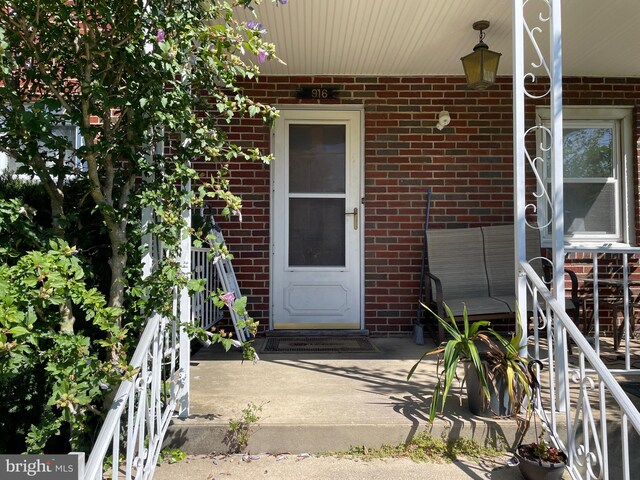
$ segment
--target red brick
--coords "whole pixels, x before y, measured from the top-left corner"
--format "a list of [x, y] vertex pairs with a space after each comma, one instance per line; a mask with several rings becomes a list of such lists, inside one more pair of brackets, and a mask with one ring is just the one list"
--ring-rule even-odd
[[[318, 105], [318, 101], [300, 101], [293, 96], [300, 85], [329, 84], [340, 87], [340, 98], [328, 103], [363, 104], [365, 109], [364, 192], [365, 234], [365, 327], [377, 335], [409, 333], [415, 312], [423, 236], [425, 190], [432, 186], [431, 228], [445, 228], [453, 222], [458, 226], [498, 224], [512, 221], [513, 196], [512, 191], [513, 166], [512, 133], [512, 88], [510, 78], [500, 77], [497, 85], [483, 92], [466, 90], [463, 76], [386, 77], [366, 76], [264, 76], [257, 82], [243, 82], [244, 93], [258, 101], [280, 105], [303, 104]], [[231, 165], [234, 192], [244, 197], [243, 225], [234, 220], [223, 222], [232, 250], [236, 247], [236, 270], [241, 287], [250, 297], [249, 309], [267, 312], [269, 307], [270, 183], [269, 165], [235, 162]], [[565, 78], [563, 82], [565, 104], [571, 105], [627, 105], [636, 107], [634, 139], [640, 137], [640, 83], [637, 79]], [[258, 119], [232, 121], [232, 139], [269, 151], [271, 133]], [[451, 124], [440, 132], [435, 128], [438, 112], [443, 108], [449, 109], [452, 119]], [[527, 126], [535, 122], [535, 105], [527, 100]], [[530, 92], [544, 93], [548, 82], [531, 85]], [[215, 165], [198, 162], [198, 166], [212, 171]], [[640, 224], [640, 205], [636, 205], [636, 224]], [[391, 318], [382, 317], [380, 312], [396, 312]], [[264, 325], [268, 323], [266, 313], [259, 320]], [[532, 137], [527, 147], [536, 150]], [[590, 266], [585, 259], [584, 270]]]

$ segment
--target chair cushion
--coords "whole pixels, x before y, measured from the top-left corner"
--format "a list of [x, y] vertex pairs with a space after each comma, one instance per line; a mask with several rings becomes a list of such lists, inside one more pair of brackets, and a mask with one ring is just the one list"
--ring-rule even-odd
[[[497, 226], [481, 227], [485, 246], [484, 250], [490, 294], [494, 298], [515, 297], [515, 271], [514, 226], [510, 224]], [[531, 228], [526, 228], [526, 255], [535, 271], [542, 275], [543, 274], [539, 231]]]
[[469, 316], [499, 314], [503, 313], [506, 314], [512, 313], [507, 303], [504, 302], [499, 299], [488, 297], [459, 297], [449, 297], [445, 302], [449, 307], [455, 317], [460, 317], [463, 313], [464, 305], [466, 305]]
[[489, 298], [489, 289], [484, 258], [482, 233], [480, 228], [466, 228], [464, 229], [451, 229], [429, 230], [427, 234], [428, 262], [429, 272], [438, 277], [442, 283], [444, 302], [448, 304], [454, 304], [453, 300], [462, 299], [467, 302], [473, 298]]

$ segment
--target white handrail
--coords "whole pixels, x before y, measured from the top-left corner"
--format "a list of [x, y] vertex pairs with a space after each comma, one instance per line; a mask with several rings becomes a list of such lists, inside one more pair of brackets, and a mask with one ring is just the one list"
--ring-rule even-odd
[[[111, 446], [112, 462], [112, 478], [118, 478], [120, 466], [120, 453], [125, 451], [125, 478], [147, 479], [152, 477], [165, 433], [175, 409], [176, 401], [180, 394], [180, 385], [175, 374], [177, 367], [175, 351], [178, 345], [178, 337], [175, 322], [172, 322], [156, 313], [150, 317], [131, 360], [130, 365], [135, 369], [135, 373], [130, 380], [123, 381], [117, 391], [110, 409], [101, 428], [84, 470], [84, 480], [101, 480], [103, 476], [104, 462]], [[163, 391], [165, 381], [172, 383], [169, 396]], [[162, 361], [170, 357], [169, 371], [162, 371], [167, 368]], [[121, 437], [121, 429], [123, 422], [126, 426], [126, 435]], [[124, 414], [128, 415], [126, 421], [122, 422]]]
[[[129, 364], [135, 372], [130, 379], [120, 384], [85, 466], [83, 480], [103, 480], [106, 460], [108, 454], [112, 454], [111, 477], [117, 479], [122, 468], [126, 480], [134, 478], [144, 480], [152, 477], [166, 431], [173, 416], [188, 416], [189, 370], [189, 339], [184, 330], [177, 325], [184, 324], [194, 317], [199, 319], [201, 327], [207, 329], [219, 321], [223, 313], [215, 306], [210, 293], [222, 286], [219, 272], [214, 263], [208, 260], [209, 249], [187, 248], [183, 246], [182, 265], [187, 272], [195, 267], [192, 278], [206, 280], [206, 292], [197, 297], [192, 309], [190, 300], [185, 297], [186, 290], [180, 293], [174, 291], [174, 318], [182, 320], [172, 320], [155, 313], [149, 319]], [[150, 237], [147, 244], [156, 247], [148, 249], [146, 259], [148, 275], [154, 267], [154, 257], [161, 253], [163, 248]], [[125, 457], [121, 463], [121, 455]]]
[[[635, 430], [636, 436], [640, 436], [640, 413], [594, 349], [565, 311], [565, 306], [554, 297], [544, 282], [527, 262], [519, 262], [520, 271], [526, 278], [533, 298], [534, 328], [546, 329], [548, 373], [548, 394], [545, 398], [543, 411], [539, 413], [555, 444], [563, 449], [569, 458], [569, 470], [573, 478], [581, 479], [638, 478], [631, 476], [631, 459], [623, 452], [628, 451], [631, 432]], [[578, 365], [567, 364], [568, 351], [562, 352], [567, 366], [565, 372], [555, 372], [554, 355], [557, 334], [568, 335], [578, 352]], [[544, 347], [540, 342], [538, 331], [534, 330], [534, 352], [540, 352]], [[560, 428], [557, 414], [560, 410], [566, 412], [566, 425]], [[610, 467], [620, 468], [619, 477], [610, 476]], [[570, 385], [577, 386], [577, 397], [570, 395]], [[619, 426], [620, 430], [619, 438], [612, 434], [612, 429]], [[594, 401], [589, 395], [599, 389], [599, 397]], [[613, 452], [622, 452], [621, 456], [612, 460]], [[635, 461], [636, 474], [640, 466]], [[537, 323], [537, 319], [541, 319], [542, 328]], [[617, 411], [621, 419], [615, 418]], [[611, 448], [617, 442], [618, 448]], [[585, 368], [587, 362], [591, 368]], [[566, 395], [557, 395], [564, 391]]]
[[554, 319], [562, 324], [568, 334], [584, 356], [601, 378], [615, 399], [622, 408], [629, 416], [632, 425], [640, 434], [640, 414], [618, 382], [613, 376], [597, 354], [591, 345], [571, 319], [566, 313], [564, 305], [561, 305], [550, 293], [542, 279], [540, 279], [533, 268], [527, 262], [522, 262], [521, 267], [526, 273], [529, 281], [534, 285], [538, 292], [550, 306], [555, 315]]
[[640, 254], [640, 247], [635, 247], [612, 244], [608, 245], [596, 246], [569, 245], [565, 247], [565, 253], [583, 253], [606, 254]]
[[222, 288], [214, 263], [209, 260], [210, 248], [201, 248], [191, 247], [192, 279], [205, 280], [205, 286], [204, 291], [196, 293], [192, 300], [192, 315], [195, 320], [199, 322], [201, 328], [208, 330], [222, 319], [223, 313], [215, 304], [213, 300], [212, 293], [216, 292], [218, 288]]
[[[592, 287], [593, 317], [594, 339], [596, 353], [600, 353], [601, 326], [600, 319], [600, 299], [611, 306], [615, 317], [619, 311], [623, 315], [621, 328], [617, 324], [617, 318], [613, 318], [612, 331], [614, 338], [614, 347], [617, 351], [621, 338], [625, 339], [624, 358], [624, 368], [611, 369], [610, 371], [627, 375], [631, 374], [640, 375], [640, 370], [633, 368], [631, 364], [632, 354], [629, 340], [633, 333], [630, 328], [632, 318], [635, 313], [634, 308], [637, 303], [631, 296], [632, 290], [631, 285], [638, 286], [638, 280], [631, 280], [630, 258], [640, 258], [640, 248], [620, 245], [606, 245], [602, 246], [572, 246], [566, 248], [567, 253], [591, 255], [592, 271], [588, 279]], [[607, 288], [614, 288], [614, 292], [600, 297], [600, 286]], [[620, 328], [624, 330], [620, 336]], [[587, 306], [585, 301], [583, 308]]]

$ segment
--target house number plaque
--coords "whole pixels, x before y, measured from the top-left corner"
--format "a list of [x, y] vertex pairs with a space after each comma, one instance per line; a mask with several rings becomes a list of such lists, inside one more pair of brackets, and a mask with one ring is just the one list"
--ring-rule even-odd
[[338, 89], [334, 87], [310, 86], [308, 87], [301, 87], [297, 92], [297, 98], [302, 99], [311, 99], [320, 100], [333, 99], [337, 98]]

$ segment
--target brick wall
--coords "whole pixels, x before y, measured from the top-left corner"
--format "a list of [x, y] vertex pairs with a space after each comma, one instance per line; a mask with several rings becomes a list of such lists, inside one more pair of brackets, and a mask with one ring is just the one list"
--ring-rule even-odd
[[[513, 197], [512, 156], [512, 88], [510, 80], [502, 79], [491, 89], [483, 92], [467, 90], [463, 77], [263, 77], [256, 83], [244, 84], [245, 93], [257, 101], [279, 105], [295, 103], [317, 104], [321, 102], [296, 100], [296, 90], [302, 86], [317, 85], [334, 86], [340, 89], [339, 98], [322, 103], [365, 105], [365, 324], [372, 334], [408, 334], [416, 314], [425, 209], [425, 191], [433, 188], [430, 228], [478, 226], [512, 222]], [[231, 221], [223, 225], [229, 243], [236, 256], [234, 263], [242, 290], [249, 295], [251, 313], [264, 326], [268, 325], [269, 301], [269, 166], [244, 163], [231, 166], [233, 189], [243, 197], [243, 222]], [[565, 105], [597, 105], [634, 106], [634, 142], [638, 142], [638, 123], [640, 112], [640, 79], [570, 78], [564, 82]], [[230, 136], [244, 145], [269, 150], [270, 131], [254, 119], [231, 124]], [[443, 108], [450, 112], [452, 123], [441, 132], [435, 128], [438, 114]], [[534, 123], [534, 105], [528, 105], [528, 126]]]

